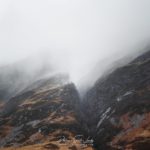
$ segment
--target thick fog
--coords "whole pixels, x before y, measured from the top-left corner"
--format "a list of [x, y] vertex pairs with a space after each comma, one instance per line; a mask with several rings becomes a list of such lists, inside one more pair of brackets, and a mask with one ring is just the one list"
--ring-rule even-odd
[[[28, 71], [35, 73], [35, 68], [46, 66], [47, 67], [57, 68], [57, 71], [62, 72], [69, 73], [71, 80], [78, 85], [83, 82], [84, 78], [93, 71], [95, 75], [95, 69], [98, 73], [102, 74], [111, 63], [128, 55], [134, 55], [138, 52], [145, 49], [149, 45], [150, 33], [150, 0], [0, 0], [0, 64], [1, 66], [18, 62], [25, 60], [24, 68], [28, 68]], [[90, 83], [94, 82], [100, 75], [94, 76], [93, 75], [94, 81], [91, 76], [87, 81]]]

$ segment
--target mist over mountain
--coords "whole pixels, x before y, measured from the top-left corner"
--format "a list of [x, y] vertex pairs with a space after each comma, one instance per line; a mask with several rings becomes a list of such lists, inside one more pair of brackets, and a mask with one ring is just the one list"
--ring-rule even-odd
[[[95, 0], [97, 1], [84, 0], [80, 1], [66, 0], [50, 0], [52, 1], [45, 0], [44, 2], [41, 0], [27, 0], [25, 1], [15, 0], [0, 1], [0, 66], [15, 63], [31, 56], [35, 59], [39, 54], [38, 63], [33, 67], [37, 68], [41, 63], [40, 62], [44, 60], [46, 62], [53, 61], [52, 67], [59, 67], [60, 71], [66, 72], [69, 74], [72, 81], [79, 85], [86, 75], [98, 64], [100, 69], [98, 69], [100, 73], [112, 63], [117, 60], [140, 50], [146, 49], [149, 44], [150, 36], [150, 17], [149, 8], [150, 2], [147, 0], [142, 1], [138, 0], [128, 0], [120, 2], [119, 0], [111, 1], [103, 1]], [[95, 81], [100, 75], [95, 75]], [[27, 68], [30, 68], [30, 64], [27, 64]], [[40, 57], [44, 57], [44, 59], [39, 59]], [[32, 68], [28, 70], [32, 70]]]
[[23, 1], [17, 0], [1, 0], [0, 3], [0, 150], [7, 150], [82, 150], [150, 150], [150, 56], [150, 0], [114, 0], [112, 1], [92, 0], [27, 0]]
[[[65, 70], [65, 66], [64, 68], [58, 64], [58, 66], [56, 60], [55, 61], [51, 59], [47, 59], [47, 57], [45, 54], [39, 55], [31, 56], [15, 63], [2, 66], [1, 65], [0, 72], [0, 96], [1, 100], [9, 100], [11, 97], [16, 95], [27, 88], [36, 81], [43, 80], [59, 75], [66, 75], [66, 82], [73, 82], [76, 86], [81, 97], [82, 98], [88, 90], [89, 89], [93, 86], [98, 79], [109, 74], [119, 67], [123, 66], [131, 61], [135, 58], [142, 53], [143, 53], [147, 50], [143, 50], [143, 51], [134, 52], [125, 56], [122, 56], [116, 60], [115, 55], [112, 59], [113, 55], [109, 60], [109, 57], [106, 59], [102, 61], [97, 63], [93, 68], [89, 69], [89, 72], [79, 79], [80, 82], [76, 82], [72, 80], [70, 74]], [[108, 60], [107, 62], [105, 61]]]
[[66, 150], [71, 149], [100, 150], [118, 150], [122, 149], [141, 150], [148, 150], [150, 147], [149, 118], [150, 106], [149, 97], [150, 67], [150, 50], [133, 59], [128, 57], [127, 61], [116, 61], [121, 65], [115, 63], [104, 74], [100, 74], [99, 78], [91, 87], [87, 87], [86, 91], [81, 100], [81, 92], [74, 83], [70, 81], [68, 75], [64, 74], [59, 74], [55, 70], [47, 68], [34, 70], [36, 74], [31, 74], [30, 70], [27, 75], [27, 70], [23, 68], [24, 72], [21, 72], [22, 68], [14, 68], [5, 67], [1, 74], [1, 99], [4, 101], [0, 101], [0, 146], [2, 150], [16, 149], [18, 150], [21, 148], [27, 150], [39, 148], [40, 149], [54, 149], [58, 150], [64, 149]]
[[36, 55], [34, 58], [33, 56], [20, 61], [16, 62], [12, 64], [5, 65], [0, 67], [0, 99], [3, 100], [9, 100], [9, 98], [16, 95], [24, 90], [34, 83], [40, 80], [44, 80], [53, 76], [59, 76], [57, 75], [62, 74], [66, 75], [66, 82], [69, 82], [69, 75], [66, 74], [68, 73], [61, 71], [60, 73], [60, 69], [59, 69], [56, 64], [54, 67], [52, 60], [44, 59], [46, 57]]

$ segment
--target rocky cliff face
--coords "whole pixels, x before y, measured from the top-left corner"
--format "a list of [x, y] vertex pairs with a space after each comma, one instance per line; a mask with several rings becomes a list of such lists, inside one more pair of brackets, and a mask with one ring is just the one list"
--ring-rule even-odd
[[[0, 90], [0, 99], [11, 97], [9, 100], [5, 101], [0, 100], [0, 144], [1, 150], [26, 150], [35, 149], [42, 150], [46, 149], [55, 150], [77, 150], [81, 149], [89, 150], [93, 150], [92, 139], [86, 140], [88, 136], [94, 138], [94, 145], [96, 149], [101, 150], [150, 150], [150, 52], [147, 52], [128, 64], [115, 70], [111, 74], [99, 79], [96, 83], [86, 94], [81, 103], [76, 86], [72, 83], [68, 82], [66, 75], [53, 76], [49, 78], [45, 78], [38, 80], [37, 79], [20, 89], [17, 88], [17, 92], [9, 93], [7, 89], [11, 89], [13, 84], [8, 84], [6, 88], [1, 83]], [[77, 135], [80, 140], [76, 141], [74, 137]], [[17, 79], [15, 76], [15, 81], [11, 82], [14, 83]], [[6, 78], [2, 83], [5, 82]]]
[[[38, 80], [16, 96], [13, 97], [7, 102], [1, 106], [0, 127], [0, 147], [5, 150], [14, 149], [38, 149], [45, 150], [43, 149], [59, 150], [70, 149], [74, 150], [78, 150], [81, 145], [73, 142], [72, 141], [77, 134], [82, 134], [81, 126], [79, 119], [79, 98], [78, 93], [73, 83], [65, 83], [66, 78], [62, 76], [54, 77], [47, 79]], [[92, 148], [87, 146], [83, 149], [92, 150]]]
[[139, 57], [127, 65], [123, 67], [119, 68], [111, 74], [99, 79], [92, 89], [89, 90], [84, 99], [83, 104], [84, 118], [88, 118], [88, 116], [91, 116], [90, 119], [85, 119], [86, 124], [89, 132], [95, 138], [98, 149], [103, 150], [112, 150], [110, 149], [119, 150], [150, 150], [150, 52], [148, 52], [143, 55]]

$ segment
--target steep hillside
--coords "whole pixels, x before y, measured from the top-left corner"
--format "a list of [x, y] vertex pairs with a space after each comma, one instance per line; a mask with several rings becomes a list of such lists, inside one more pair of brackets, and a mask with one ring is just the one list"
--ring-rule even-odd
[[[13, 83], [9, 88], [9, 83], [3, 93], [3, 84], [0, 87], [0, 99], [5, 99], [5, 101], [0, 100], [0, 150], [31, 150], [29, 149], [41, 150], [47, 149], [54, 150], [81, 150], [79, 149], [91, 150], [95, 149], [100, 150], [150, 150], [150, 50], [128, 64], [115, 70], [110, 74], [99, 79], [96, 83], [85, 95], [85, 96], [81, 102], [78, 92], [74, 84], [69, 81], [67, 75], [58, 75], [37, 79], [37, 78], [19, 89], [20, 81], [17, 87], [17, 92], [10, 94], [8, 89], [13, 88]], [[15, 79], [12, 83], [17, 81], [16, 73], [14, 73]], [[0, 81], [5, 84], [6, 79], [2, 82], [2, 77]]]
[[80, 122], [79, 115], [79, 98], [78, 93], [73, 83], [65, 83], [66, 78], [63, 76], [54, 77], [49, 79], [44, 79], [37, 81], [29, 87], [27, 88], [16, 96], [11, 98], [7, 103], [1, 106], [0, 127], [0, 146], [2, 150], [6, 150], [35, 149], [67, 150], [68, 149], [73, 150], [77, 150], [81, 148], [88, 150], [92, 150], [91, 146], [81, 144], [77, 139], [76, 141], [74, 137], [79, 134], [83, 134]]
[[[83, 107], [84, 117], [89, 133], [95, 138], [98, 149], [103, 150], [112, 150], [110, 149], [119, 150], [150, 150], [150, 52], [148, 52], [143, 55], [139, 57], [127, 65], [118, 69], [109, 75], [102, 78], [97, 81], [93, 88], [89, 90], [84, 99], [83, 103]], [[85, 119], [89, 117], [87, 116], [91, 116], [90, 119]]]

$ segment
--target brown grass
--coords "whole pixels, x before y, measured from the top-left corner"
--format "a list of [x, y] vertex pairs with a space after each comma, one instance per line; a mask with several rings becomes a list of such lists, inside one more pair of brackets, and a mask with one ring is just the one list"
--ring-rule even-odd
[[[121, 144], [119, 143], [124, 143], [126, 147], [126, 149], [124, 150], [132, 150], [132, 148], [135, 143], [139, 143], [145, 139], [150, 139], [150, 113], [146, 113], [148, 114], [145, 114], [145, 118], [143, 120], [139, 125], [140, 126], [136, 128], [132, 128], [130, 125], [130, 118], [129, 120], [128, 115], [123, 116], [124, 122], [126, 122], [123, 126], [123, 128], [124, 130], [122, 135], [119, 135], [119, 134], [113, 138], [112, 142], [112, 146], [115, 147], [117, 147]], [[128, 130], [129, 129], [131, 130]]]

